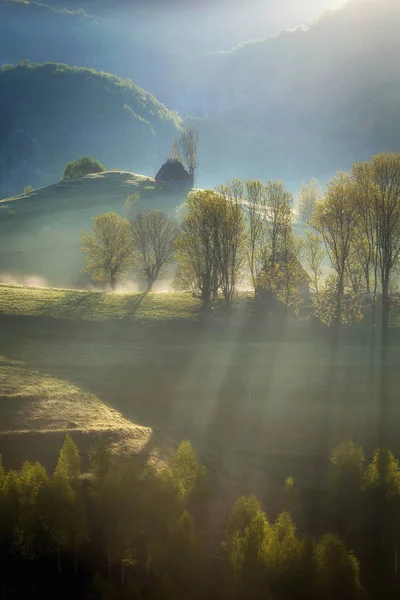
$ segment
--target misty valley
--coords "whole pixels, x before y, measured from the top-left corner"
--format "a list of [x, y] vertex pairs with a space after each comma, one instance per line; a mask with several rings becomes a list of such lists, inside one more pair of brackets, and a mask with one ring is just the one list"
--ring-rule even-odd
[[53, 597], [69, 599], [382, 600], [399, 597], [400, 409], [400, 214], [399, 45], [400, 5], [394, 0], [306, 0], [300, 5], [289, 0], [192, 2], [173, 0], [49, 0], [49, 5], [35, 1], [0, 0], [0, 594], [4, 600]]

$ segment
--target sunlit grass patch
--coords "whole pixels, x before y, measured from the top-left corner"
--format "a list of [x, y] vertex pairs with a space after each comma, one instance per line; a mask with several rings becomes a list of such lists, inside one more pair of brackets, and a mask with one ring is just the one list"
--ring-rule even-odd
[[0, 285], [0, 314], [4, 315], [45, 316], [68, 319], [82, 319], [98, 321], [126, 319], [145, 323], [150, 321], [191, 320], [198, 320], [201, 313], [201, 307], [200, 302], [187, 293], [118, 293], [114, 294], [94, 291], [67, 290], [51, 288], [29, 288], [7, 285]]
[[152, 434], [151, 429], [139, 426], [126, 419], [116, 410], [106, 405], [96, 396], [67, 381], [31, 370], [2, 356], [0, 360], [0, 433], [6, 434], [26, 432], [45, 433], [68, 431], [97, 434], [104, 433], [117, 445], [138, 452], [149, 442]]

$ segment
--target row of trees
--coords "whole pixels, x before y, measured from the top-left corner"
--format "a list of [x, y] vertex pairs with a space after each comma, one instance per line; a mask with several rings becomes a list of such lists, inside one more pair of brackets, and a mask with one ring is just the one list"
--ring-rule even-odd
[[67, 589], [80, 597], [123, 598], [128, 597], [165, 598], [300, 599], [356, 599], [362, 595], [358, 560], [341, 539], [332, 533], [324, 535], [318, 540], [299, 534], [289, 512], [282, 512], [271, 522], [255, 496], [242, 497], [237, 500], [227, 521], [223, 541], [215, 546], [215, 531], [210, 537], [208, 518], [212, 498], [210, 485], [206, 474], [189, 442], [182, 442], [166, 467], [139, 466], [133, 459], [115, 461], [103, 439], [99, 438], [90, 452], [90, 473], [82, 476], [79, 450], [67, 435], [52, 477], [40, 463], [24, 463], [19, 471], [0, 469], [0, 576], [4, 598], [44, 594]]
[[336, 276], [336, 320], [340, 319], [342, 312], [342, 303], [347, 288], [355, 294], [364, 292], [372, 296], [374, 311], [378, 293], [381, 299], [382, 313], [382, 322], [384, 329], [388, 327], [391, 298], [396, 289], [396, 271], [399, 265], [400, 247], [400, 154], [381, 154], [374, 157], [370, 162], [355, 164], [349, 174], [339, 174], [328, 187], [325, 199], [319, 202], [311, 220], [311, 224], [323, 239], [331, 264]]
[[89, 273], [94, 280], [110, 282], [112, 290], [116, 289], [118, 279], [133, 270], [147, 283], [147, 291], [151, 291], [155, 281], [165, 274], [165, 269], [173, 258], [175, 251], [175, 244], [178, 228], [176, 223], [161, 211], [154, 210], [146, 214], [137, 214], [130, 221], [115, 213], [106, 213], [93, 219], [93, 232], [82, 233], [82, 245], [86, 260], [85, 271]]
[[[294, 235], [293, 197], [279, 181], [260, 182], [235, 180], [214, 190], [197, 190], [190, 193], [185, 201], [186, 214], [179, 227], [161, 212], [154, 211], [146, 215], [136, 215], [130, 223], [114, 214], [102, 215], [94, 220], [94, 234], [83, 235], [84, 250], [88, 258], [87, 269], [95, 278], [110, 279], [113, 289], [117, 278], [135, 264], [138, 271], [147, 281], [149, 290], [171, 260], [176, 259], [175, 288], [188, 290], [201, 299], [205, 312], [209, 311], [220, 294], [224, 299], [227, 311], [231, 313], [234, 296], [240, 284], [251, 284], [256, 300], [262, 299], [273, 309], [279, 306], [296, 311], [302, 302], [304, 286], [311, 286], [316, 315], [326, 324], [361, 321], [367, 302], [371, 304], [374, 323], [377, 305], [382, 306], [382, 323], [385, 330], [388, 326], [390, 306], [396, 290], [396, 280], [400, 254], [400, 154], [381, 154], [366, 163], [354, 165], [349, 174], [340, 173], [328, 186], [323, 200], [316, 180], [302, 188], [300, 207], [303, 217], [308, 217], [304, 238]], [[322, 284], [322, 265], [325, 257], [329, 259], [331, 274]]]
[[86, 269], [94, 279], [109, 280], [114, 290], [118, 279], [134, 267], [146, 280], [150, 291], [155, 280], [165, 272], [165, 267], [175, 258], [177, 265], [174, 284], [176, 288], [189, 291], [201, 299], [205, 313], [209, 311], [219, 294], [224, 298], [227, 312], [231, 313], [235, 293], [239, 284], [245, 282], [249, 275], [256, 296], [262, 290], [277, 297], [286, 307], [297, 306], [301, 300], [300, 287], [307, 277], [299, 261], [301, 245], [293, 233], [293, 214], [291, 208], [292, 198], [281, 182], [269, 182], [264, 185], [260, 181], [235, 181], [214, 190], [199, 190], [190, 193], [185, 201], [186, 215], [179, 226], [162, 212], [154, 211], [147, 214], [136, 214], [129, 221], [112, 212], [93, 219], [93, 232], [82, 234], [83, 249], [87, 260]]

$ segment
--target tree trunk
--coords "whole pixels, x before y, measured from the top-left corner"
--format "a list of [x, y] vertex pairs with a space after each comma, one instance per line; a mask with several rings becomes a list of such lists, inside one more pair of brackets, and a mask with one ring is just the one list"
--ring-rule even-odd
[[366, 290], [367, 294], [370, 294], [371, 290], [370, 283], [370, 272], [369, 263], [365, 268], [366, 287]]
[[154, 283], [154, 279], [152, 277], [148, 277], [147, 282], [147, 293], [152, 292], [153, 287]]
[[389, 280], [386, 276], [382, 282], [382, 328], [385, 333], [388, 330], [389, 324], [390, 302], [389, 295]]
[[227, 315], [230, 317], [231, 316], [233, 311], [232, 304], [232, 299], [229, 294], [226, 294], [225, 297], [225, 303]]
[[339, 276], [338, 283], [337, 293], [336, 304], [336, 326], [340, 326], [341, 322], [342, 304], [342, 298], [344, 289], [344, 285], [343, 280], [344, 275], [343, 273]]
[[57, 563], [58, 573], [60, 577], [62, 577], [61, 562], [60, 558], [60, 554], [58, 551], [57, 556]]
[[112, 291], [114, 292], [116, 290], [117, 280], [113, 274], [110, 279], [111, 287]]
[[111, 577], [111, 543], [109, 539], [108, 544], [108, 574], [109, 580]]
[[210, 293], [206, 292], [204, 292], [201, 294], [201, 298], [203, 306], [203, 312], [206, 314], [208, 314], [210, 310], [211, 302], [211, 297]]

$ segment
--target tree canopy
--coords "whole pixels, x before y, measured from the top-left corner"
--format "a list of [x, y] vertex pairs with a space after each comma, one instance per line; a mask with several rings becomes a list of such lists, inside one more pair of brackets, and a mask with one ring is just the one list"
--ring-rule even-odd
[[65, 168], [63, 173], [62, 180], [76, 179], [84, 176], [90, 174], [100, 173], [106, 170], [103, 164], [99, 161], [89, 156], [84, 156], [86, 157], [81, 157], [74, 161], [68, 163]]

